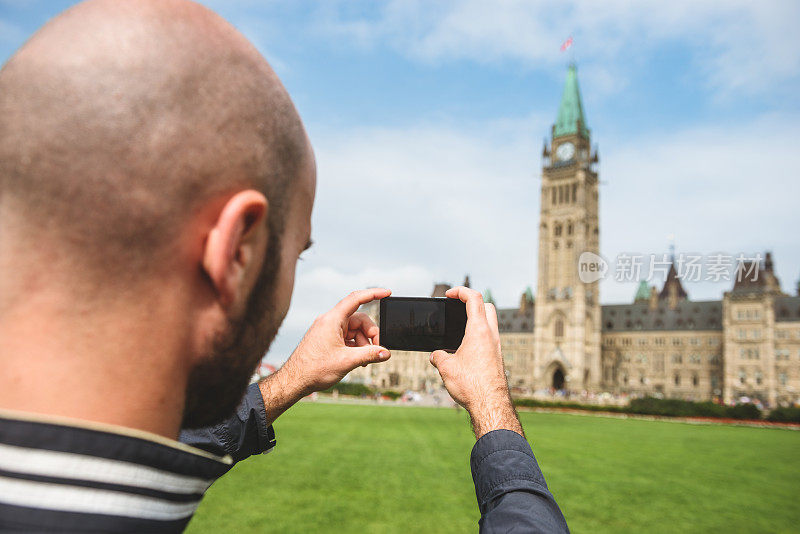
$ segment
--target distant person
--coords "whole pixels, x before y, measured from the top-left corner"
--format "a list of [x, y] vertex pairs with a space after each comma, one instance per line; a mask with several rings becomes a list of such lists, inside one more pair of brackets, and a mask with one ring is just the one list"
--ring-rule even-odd
[[[357, 307], [390, 294], [381, 288], [355, 292], [317, 319], [285, 366], [255, 386], [246, 386], [289, 308], [297, 258], [310, 243], [310, 219], [316, 182], [314, 156], [301, 122], [286, 91], [266, 62], [243, 36], [208, 9], [185, 0], [90, 0], [66, 11], [34, 35], [0, 70], [0, 364], [0, 531], [175, 532], [184, 529], [209, 485], [237, 461], [275, 446], [273, 421], [304, 395], [332, 386], [356, 366], [386, 360], [390, 353], [377, 343], [377, 327]], [[468, 302], [468, 334], [457, 354], [433, 353], [432, 358], [452, 396], [469, 410], [479, 440], [472, 454], [473, 471], [484, 530], [567, 528], [542, 478], [508, 398], [493, 309], [485, 312], [480, 296], [460, 288], [449, 294]]]

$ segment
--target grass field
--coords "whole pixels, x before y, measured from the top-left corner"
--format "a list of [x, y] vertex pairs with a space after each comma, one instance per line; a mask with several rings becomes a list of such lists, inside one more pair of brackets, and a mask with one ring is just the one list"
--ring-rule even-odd
[[[415, 532], [476, 532], [479, 517], [469, 467], [469, 453], [474, 442], [464, 412], [445, 409], [300, 403], [275, 423], [278, 445], [272, 453], [244, 461], [211, 487], [187, 532], [298, 532], [396, 533]], [[593, 416], [522, 412], [521, 420], [548, 482], [573, 532], [798, 532], [800, 528], [800, 432], [788, 430], [696, 425], [656, 421], [615, 419]]]

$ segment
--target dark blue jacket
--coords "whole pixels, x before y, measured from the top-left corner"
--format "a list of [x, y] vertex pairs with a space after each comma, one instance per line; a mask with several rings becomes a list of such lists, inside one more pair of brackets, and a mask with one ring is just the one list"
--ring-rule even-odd
[[[568, 532], [567, 524], [546, 483], [529, 444], [521, 435], [509, 430], [495, 430], [484, 435], [476, 443], [471, 452], [471, 469], [481, 516], [479, 523], [481, 533], [555, 533]], [[183, 442], [219, 455], [228, 454], [237, 462], [251, 455], [269, 451], [275, 444], [275, 433], [267, 423], [262, 397], [258, 385], [251, 385], [242, 403], [234, 415], [218, 425], [204, 429], [183, 431], [180, 438]]]

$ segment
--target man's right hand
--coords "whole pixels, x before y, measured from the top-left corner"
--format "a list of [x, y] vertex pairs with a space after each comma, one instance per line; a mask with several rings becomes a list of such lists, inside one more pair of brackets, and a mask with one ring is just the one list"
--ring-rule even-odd
[[455, 287], [446, 292], [447, 297], [460, 299], [466, 304], [467, 322], [464, 338], [461, 345], [453, 355], [441, 350], [433, 352], [430, 357], [431, 363], [437, 368], [446, 388], [454, 400], [465, 408], [470, 415], [476, 439], [495, 429], [507, 429], [524, 435], [511, 400], [503, 363], [496, 311], [492, 304], [485, 304], [480, 293], [466, 287]]

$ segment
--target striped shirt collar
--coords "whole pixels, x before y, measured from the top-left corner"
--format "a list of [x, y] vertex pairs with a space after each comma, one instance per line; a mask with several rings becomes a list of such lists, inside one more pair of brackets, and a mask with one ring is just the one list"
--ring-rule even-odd
[[230, 457], [218, 457], [204, 451], [149, 433], [107, 425], [13, 412], [0, 411], [0, 530], [24, 529], [81, 531], [88, 530], [117, 531], [181, 531], [191, 518], [207, 488], [233, 465]]

